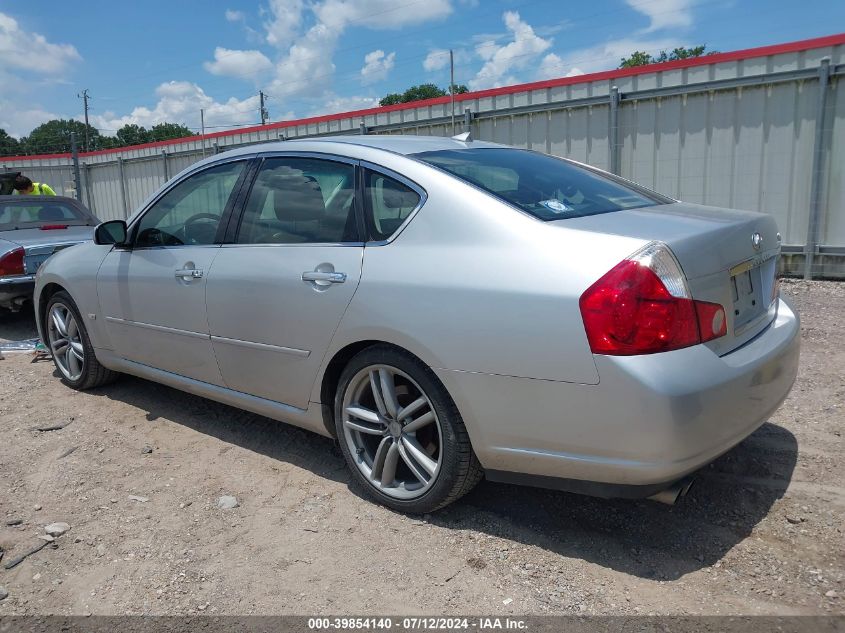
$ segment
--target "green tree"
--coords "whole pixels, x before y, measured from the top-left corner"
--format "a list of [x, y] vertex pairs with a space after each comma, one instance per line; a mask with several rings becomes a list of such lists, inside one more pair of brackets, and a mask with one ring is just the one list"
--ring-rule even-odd
[[0, 128], [0, 156], [11, 156], [18, 155], [21, 151], [20, 144], [18, 140], [7, 133], [4, 129]]
[[161, 123], [151, 127], [149, 131], [150, 136], [149, 141], [159, 141], [192, 136], [195, 134], [190, 129], [183, 125], [172, 123]]
[[142, 144], [152, 141], [151, 134], [145, 127], [134, 124], [127, 124], [117, 130], [115, 137], [116, 143], [115, 147], [119, 147]]
[[[76, 120], [55, 119], [44, 123], [32, 130], [28, 136], [21, 139], [21, 144], [26, 154], [66, 153], [71, 151], [71, 131], [76, 132], [77, 146], [81, 152], [84, 145], [86, 127], [84, 123]], [[89, 146], [93, 148], [97, 146], [97, 141], [100, 136], [99, 131], [92, 126], [88, 125]]]
[[[423, 100], [449, 95], [448, 89], [443, 89], [430, 83], [412, 86], [403, 93], [391, 93], [382, 98], [378, 103], [382, 106], [393, 105], [397, 104]], [[464, 85], [455, 84], [454, 89], [455, 94], [460, 94], [468, 92], [468, 88]]]
[[669, 61], [673, 61], [718, 53], [718, 51], [706, 51], [706, 45], [700, 45], [692, 48], [680, 47], [676, 48], [669, 52], [663, 50], [656, 56], [652, 56], [648, 53], [643, 51], [634, 51], [630, 56], [621, 59], [620, 68], [627, 68], [657, 63], [661, 63]]

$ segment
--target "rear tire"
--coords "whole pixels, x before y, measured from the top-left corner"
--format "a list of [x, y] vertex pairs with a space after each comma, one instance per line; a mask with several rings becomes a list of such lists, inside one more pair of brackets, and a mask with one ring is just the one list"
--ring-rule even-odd
[[408, 513], [427, 513], [443, 508], [470, 491], [483, 476], [483, 471], [472, 449], [467, 431], [458, 410], [445, 388], [430, 368], [408, 352], [388, 345], [376, 345], [362, 351], [352, 358], [341, 374], [335, 398], [335, 426], [342, 453], [351, 471], [353, 481], [368, 497], [395, 510]]
[[50, 297], [44, 312], [44, 330], [47, 338], [46, 343], [51, 352], [54, 363], [63, 383], [77, 390], [85, 390], [101, 386], [114, 381], [120, 374], [102, 366], [97, 359], [81, 315], [74, 301], [66, 291], [59, 291]]

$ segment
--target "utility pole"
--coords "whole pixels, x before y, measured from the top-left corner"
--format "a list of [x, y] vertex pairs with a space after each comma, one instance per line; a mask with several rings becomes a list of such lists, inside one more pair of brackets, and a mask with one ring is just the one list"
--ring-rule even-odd
[[269, 114], [267, 109], [265, 106], [265, 99], [269, 98], [261, 91], [259, 92], [260, 100], [260, 114], [261, 124], [264, 126], [269, 118]]
[[73, 171], [75, 186], [75, 196], [77, 200], [81, 201], [81, 191], [82, 185], [80, 176], [78, 152], [75, 132], [71, 130], [70, 134]]
[[451, 119], [452, 135], [455, 136], [455, 101], [454, 62], [453, 52], [451, 48], [449, 52], [450, 56], [450, 84], [451, 106]]
[[204, 109], [200, 109], [201, 119], [201, 137], [202, 157], [205, 158], [205, 140], [204, 135], [205, 137], [204, 114]]
[[86, 87], [78, 97], [83, 99], [84, 105], [85, 133], [85, 140], [84, 151], [87, 152], [89, 151], [89, 119], [88, 115], [89, 111], [88, 101], [89, 99], [88, 90]]

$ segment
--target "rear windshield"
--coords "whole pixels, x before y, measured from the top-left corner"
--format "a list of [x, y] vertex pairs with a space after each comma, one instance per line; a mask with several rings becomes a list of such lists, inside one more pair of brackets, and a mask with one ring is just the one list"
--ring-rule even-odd
[[24, 202], [0, 203], [0, 231], [18, 228], [29, 228], [47, 224], [59, 224], [78, 225], [93, 224], [93, 220], [80, 210], [68, 204], [49, 200], [33, 202]]
[[480, 188], [538, 218], [547, 221], [586, 216], [671, 202], [668, 198], [618, 181], [593, 170], [562, 159], [532, 151], [504, 148], [476, 148], [478, 149], [445, 150], [417, 153], [414, 157], [448, 172], [453, 175]]

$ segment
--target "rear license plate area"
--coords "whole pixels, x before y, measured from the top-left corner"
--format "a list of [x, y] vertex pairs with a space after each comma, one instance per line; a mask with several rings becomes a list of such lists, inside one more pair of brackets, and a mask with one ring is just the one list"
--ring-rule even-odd
[[732, 271], [731, 280], [731, 286], [733, 302], [733, 320], [735, 332], [757, 318], [767, 310], [769, 304], [764, 299], [763, 288], [762, 267], [758, 265], [750, 265], [738, 267]]
[[46, 253], [48, 254], [28, 255], [25, 259], [25, 266], [27, 274], [34, 274], [38, 269], [49, 257], [53, 253]]

